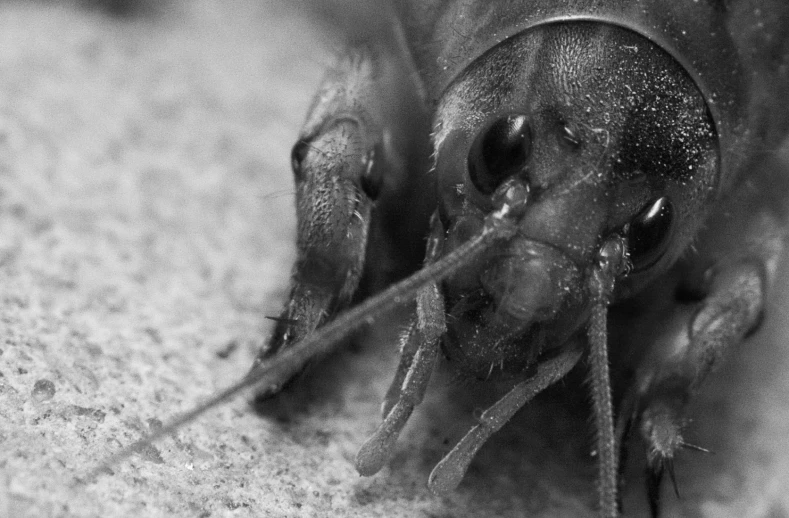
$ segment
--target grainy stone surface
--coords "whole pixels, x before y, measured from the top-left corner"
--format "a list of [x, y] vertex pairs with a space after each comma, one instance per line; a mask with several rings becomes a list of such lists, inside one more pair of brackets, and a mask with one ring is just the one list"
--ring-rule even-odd
[[[312, 378], [283, 398], [274, 416], [257, 417], [241, 399], [215, 411], [94, 480], [73, 482], [99, 461], [245, 373], [270, 324], [262, 316], [278, 312], [290, 268], [294, 223], [288, 153], [332, 45], [284, 2], [198, 0], [144, 17], [113, 18], [74, 2], [1, 2], [0, 18], [0, 516], [367, 517], [582, 516], [594, 502], [594, 466], [587, 456], [592, 437], [586, 417], [549, 401], [525, 410], [483, 449], [457, 493], [441, 499], [430, 495], [424, 486], [431, 468], [472, 423], [475, 410], [491, 399], [451, 385], [441, 375], [406, 430], [391, 464], [375, 477], [361, 479], [352, 468], [355, 452], [378, 422], [378, 406], [395, 364], [391, 327], [369, 331], [361, 347], [346, 351], [313, 369]], [[780, 517], [789, 515], [789, 369], [786, 278], [784, 274], [763, 332], [734, 355], [694, 404], [693, 441], [717, 452], [713, 456], [684, 454], [677, 467], [683, 500], [666, 493], [670, 516]], [[625, 506], [635, 516], [644, 512], [636, 454]]]

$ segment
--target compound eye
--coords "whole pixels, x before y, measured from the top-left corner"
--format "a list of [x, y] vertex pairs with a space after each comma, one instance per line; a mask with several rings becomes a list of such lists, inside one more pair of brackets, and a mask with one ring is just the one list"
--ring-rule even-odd
[[478, 135], [471, 148], [468, 159], [468, 166], [469, 178], [477, 190], [486, 195], [492, 194], [506, 179], [525, 170], [532, 148], [532, 138], [528, 119], [523, 115], [512, 115], [496, 120], [485, 130]]
[[668, 197], [661, 197], [647, 205], [632, 221], [627, 228], [626, 235], [629, 255], [634, 271], [646, 269], [659, 261], [668, 249], [672, 235], [674, 212], [673, 205]]
[[383, 182], [381, 168], [376, 165], [376, 149], [372, 147], [364, 156], [362, 160], [362, 166], [364, 169], [360, 178], [361, 187], [364, 193], [373, 201], [377, 199], [380, 193]]
[[292, 170], [297, 180], [303, 179], [303, 169], [302, 167], [310, 148], [309, 142], [300, 138], [294, 145], [291, 151], [291, 164]]

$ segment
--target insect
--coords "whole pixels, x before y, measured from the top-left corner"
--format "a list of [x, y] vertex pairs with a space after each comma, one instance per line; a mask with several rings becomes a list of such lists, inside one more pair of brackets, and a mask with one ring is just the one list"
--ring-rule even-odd
[[[568, 374], [584, 357], [595, 419], [600, 516], [617, 516], [622, 444], [632, 436], [643, 442], [647, 461], [647, 493], [654, 516], [660, 512], [659, 490], [666, 472], [673, 479], [673, 459], [685, 449], [702, 449], [685, 441], [688, 401], [722, 357], [758, 326], [784, 243], [785, 172], [771, 163], [771, 153], [786, 136], [789, 117], [767, 100], [789, 94], [789, 40], [784, 36], [789, 10], [781, 0], [509, 2], [511, 1], [399, 1], [377, 5], [379, 20], [349, 33], [349, 49], [326, 76], [291, 155], [297, 188], [298, 256], [292, 275], [290, 294], [271, 339], [244, 380], [154, 436], [164, 435], [247, 386], [261, 386], [263, 396], [274, 394], [312, 359], [327, 352], [359, 326], [410, 300], [414, 307], [401, 344], [402, 357], [383, 405], [383, 422], [359, 452], [355, 462], [361, 475], [373, 475], [392, 457], [401, 430], [423, 397], [439, 355], [463, 377], [509, 383], [510, 391], [481, 415], [479, 421], [435, 468], [428, 482], [434, 493], [450, 492], [461, 480], [478, 449], [537, 393]], [[363, 295], [408, 273], [424, 248], [424, 267], [370, 298]]]

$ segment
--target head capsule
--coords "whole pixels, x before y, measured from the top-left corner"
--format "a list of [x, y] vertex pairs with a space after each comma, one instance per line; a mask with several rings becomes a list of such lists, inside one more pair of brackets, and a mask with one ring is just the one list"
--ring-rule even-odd
[[471, 63], [444, 92], [437, 111], [434, 138], [440, 214], [447, 233], [447, 251], [474, 234], [493, 207], [492, 193], [513, 177], [529, 185], [531, 202], [514, 237], [443, 283], [449, 316], [444, 351], [467, 372], [485, 378], [493, 369], [517, 375], [549, 348], [561, 346], [585, 324], [590, 304], [587, 282], [603, 242], [614, 234], [623, 236], [629, 256], [629, 275], [616, 286], [620, 297], [637, 289], [672, 265], [694, 235], [714, 199], [720, 172], [719, 144], [715, 124], [703, 95], [687, 71], [668, 53], [648, 39], [623, 27], [599, 22], [573, 21], [542, 24], [508, 38]]

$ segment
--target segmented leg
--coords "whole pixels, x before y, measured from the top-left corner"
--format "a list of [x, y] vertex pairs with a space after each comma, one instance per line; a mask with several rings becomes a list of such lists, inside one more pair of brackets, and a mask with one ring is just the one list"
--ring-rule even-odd
[[[378, 472], [391, 457], [399, 435], [416, 406], [421, 403], [429, 382], [438, 350], [438, 339], [440, 335], [435, 335], [420, 328], [419, 323], [413, 322], [410, 326], [406, 339], [410, 342], [415, 342], [419, 344], [414, 355], [392, 406], [382, 422], [371, 437], [363, 445], [357, 455], [356, 462], [356, 469], [362, 476], [370, 476]], [[443, 312], [443, 303], [440, 308]]]
[[[423, 186], [428, 180], [418, 172], [427, 169], [427, 151], [420, 150], [429, 140], [429, 119], [410, 63], [394, 35], [376, 33], [353, 43], [326, 75], [316, 95], [291, 157], [296, 186], [297, 232], [297, 255], [291, 276], [289, 296], [269, 342], [262, 349], [252, 369], [269, 360], [311, 334], [357, 297], [363, 277], [375, 272], [375, 279], [367, 284], [388, 282], [414, 268], [422, 242], [415, 237], [423, 233], [428, 220], [431, 191]], [[390, 261], [372, 258], [374, 268], [364, 270], [370, 254], [378, 250]], [[393, 205], [403, 213], [399, 226], [391, 224]], [[276, 393], [282, 386], [271, 386], [262, 396]], [[413, 233], [405, 237], [396, 232], [409, 229]], [[403, 207], [403, 200], [409, 200], [411, 207]], [[390, 251], [392, 241], [399, 247]]]
[[582, 352], [580, 348], [573, 348], [562, 352], [559, 356], [538, 364], [536, 375], [519, 383], [497, 402], [480, 416], [479, 421], [436, 466], [429, 477], [429, 489], [436, 494], [442, 494], [452, 491], [459, 485], [475, 455], [486, 441], [511, 419], [513, 415], [536, 395], [566, 375], [580, 359]]
[[[665, 472], [669, 474], [676, 494], [679, 490], [674, 472], [674, 459], [680, 449], [705, 450], [686, 442], [683, 435], [687, 422], [685, 408], [690, 398], [730, 349], [738, 345], [760, 323], [765, 305], [766, 294], [774, 278], [778, 261], [784, 247], [784, 236], [776, 220], [766, 215], [758, 215], [743, 223], [745, 230], [740, 235], [749, 237], [745, 243], [741, 241], [718, 253], [719, 259], [703, 275], [697, 272], [685, 281], [704, 285], [699, 291], [704, 297], [699, 303], [680, 305], [666, 318], [661, 321], [661, 333], [637, 372], [635, 387], [627, 399], [622, 411], [631, 416], [647, 447], [647, 489], [652, 515], [658, 517], [660, 510], [660, 488]], [[699, 278], [707, 279], [705, 283], [697, 283]]]
[[710, 371], [718, 364], [727, 351], [741, 342], [746, 334], [758, 323], [763, 309], [765, 289], [764, 267], [756, 261], [746, 260], [725, 267], [714, 275], [708, 296], [697, 308], [685, 308], [676, 313], [671, 326], [674, 332], [665, 336], [663, 341], [655, 349], [663, 354], [640, 368], [639, 377], [642, 381], [639, 390], [640, 423], [638, 428], [647, 446], [648, 494], [653, 515], [659, 514], [659, 490], [664, 472], [668, 471], [677, 493], [676, 480], [673, 474], [673, 461], [678, 450], [686, 445], [683, 436], [683, 430], [686, 424], [684, 409], [692, 393], [696, 391]]
[[[444, 302], [436, 282], [430, 282], [420, 289], [417, 295], [416, 312], [405, 333], [400, 364], [383, 404], [384, 420], [371, 437], [367, 440], [358, 453], [356, 460], [357, 471], [364, 476], [376, 474], [391, 457], [397, 440], [402, 430], [414, 409], [422, 400], [428, 385], [438, 351], [439, 340], [446, 328]], [[431, 234], [428, 244], [425, 261], [426, 266], [433, 263], [439, 258], [444, 238], [444, 229], [436, 213], [431, 221]]]
[[412, 338], [416, 331], [416, 322], [412, 321], [401, 336], [400, 340], [401, 346], [399, 363], [393, 380], [388, 389], [381, 406], [381, 417], [385, 419], [400, 398], [406, 377], [410, 371], [416, 354], [420, 344], [420, 340]]

